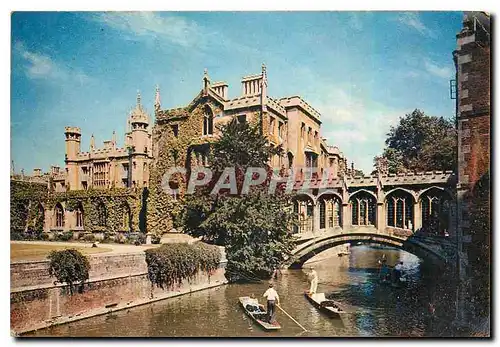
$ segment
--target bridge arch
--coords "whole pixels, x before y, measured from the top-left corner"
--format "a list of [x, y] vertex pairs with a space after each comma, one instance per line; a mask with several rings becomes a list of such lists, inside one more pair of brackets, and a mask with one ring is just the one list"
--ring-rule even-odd
[[333, 247], [352, 242], [375, 243], [398, 248], [418, 256], [423, 259], [428, 259], [439, 264], [443, 264], [447, 263], [446, 256], [426, 247], [420, 243], [410, 239], [402, 238], [389, 235], [373, 233], [348, 233], [340, 234], [330, 235], [304, 243], [296, 248], [292, 254], [290, 265], [291, 268], [301, 268], [305, 262], [321, 252]]

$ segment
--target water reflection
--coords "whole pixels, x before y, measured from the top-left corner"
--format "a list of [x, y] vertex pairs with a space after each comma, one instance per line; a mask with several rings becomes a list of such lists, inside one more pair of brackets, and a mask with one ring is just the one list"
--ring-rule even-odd
[[[450, 283], [441, 279], [437, 281], [436, 273], [423, 271], [423, 263], [416, 256], [396, 249], [365, 246], [353, 246], [349, 255], [338, 258], [336, 249], [325, 251], [306, 263], [304, 270], [285, 270], [274, 286], [280, 295], [282, 307], [310, 332], [306, 333], [278, 309], [277, 318], [283, 327], [280, 331], [269, 333], [262, 330], [248, 318], [238, 304], [238, 297], [253, 294], [263, 303], [262, 295], [267, 288], [267, 282], [239, 285], [228, 285], [154, 303], [114, 313], [112, 318], [104, 316], [92, 318], [39, 331], [30, 335], [44, 336], [227, 336], [379, 336], [435, 336], [449, 332], [451, 309], [441, 302], [441, 312], [433, 326], [429, 325], [427, 306], [429, 301], [444, 295], [443, 300], [448, 300], [448, 306], [453, 307], [452, 296], [446, 296]], [[328, 318], [312, 306], [303, 296], [303, 292], [308, 289], [307, 269], [313, 265], [319, 277], [318, 292], [324, 292], [326, 296], [345, 304], [352, 313], [348, 313], [344, 320]], [[397, 288], [379, 283], [377, 261], [384, 253], [390, 266], [402, 260], [408, 281], [406, 286]]]

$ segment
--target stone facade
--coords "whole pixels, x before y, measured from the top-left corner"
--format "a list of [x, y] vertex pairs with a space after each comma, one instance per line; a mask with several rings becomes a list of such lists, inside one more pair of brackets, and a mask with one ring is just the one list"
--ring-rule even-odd
[[490, 77], [491, 73], [490, 60], [490, 20], [488, 15], [478, 12], [464, 13], [463, 29], [457, 35], [457, 49], [453, 54], [456, 67], [457, 100], [458, 156], [458, 178], [457, 193], [459, 214], [458, 219], [459, 245], [466, 245], [470, 242], [467, 194], [476, 183], [490, 169], [490, 121], [491, 117], [490, 100]]

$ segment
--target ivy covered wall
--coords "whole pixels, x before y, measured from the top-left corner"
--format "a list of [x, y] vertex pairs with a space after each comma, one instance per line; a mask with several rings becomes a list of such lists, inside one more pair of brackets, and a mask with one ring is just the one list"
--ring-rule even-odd
[[[56, 193], [48, 191], [47, 185], [20, 181], [11, 181], [11, 232], [20, 233], [30, 231], [49, 231], [53, 229], [64, 230], [83, 230], [87, 232], [101, 232], [140, 231], [145, 232], [145, 214], [142, 208], [143, 195], [146, 194], [146, 190], [132, 189], [120, 189], [73, 191]], [[64, 208], [65, 222], [64, 227], [56, 228], [55, 223], [55, 207], [58, 203]], [[81, 209], [83, 216], [83, 228], [76, 228], [76, 209]]]

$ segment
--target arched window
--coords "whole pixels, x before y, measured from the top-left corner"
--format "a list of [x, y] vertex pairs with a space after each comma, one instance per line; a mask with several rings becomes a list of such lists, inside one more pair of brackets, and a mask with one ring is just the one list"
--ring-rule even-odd
[[106, 208], [103, 202], [101, 200], [97, 205], [97, 218], [98, 226], [100, 226], [105, 227], [107, 222], [107, 213]]
[[414, 223], [413, 214], [413, 210], [414, 204], [413, 197], [408, 193], [399, 190], [387, 196], [386, 200], [387, 222], [387, 226], [400, 228], [413, 230]]
[[376, 221], [376, 202], [374, 197], [370, 194], [366, 192], [360, 192], [351, 197], [349, 202], [351, 206], [352, 216], [352, 225], [375, 225]]
[[64, 210], [61, 204], [59, 202], [55, 207], [56, 223], [56, 227], [60, 228], [64, 227]]
[[36, 231], [43, 231], [44, 227], [45, 219], [45, 211], [43, 206], [41, 205], [43, 204], [39, 204], [38, 207], [35, 221], [34, 226]]
[[334, 195], [328, 195], [321, 198], [319, 202], [320, 204], [320, 229], [331, 228], [337, 227], [341, 226], [341, 211], [342, 211], [340, 199]]
[[297, 206], [293, 208], [295, 209], [298, 215], [299, 225], [299, 232], [301, 233], [312, 232], [313, 230], [314, 210], [314, 206], [312, 201], [309, 197], [305, 197], [301, 196], [296, 200]]
[[77, 206], [76, 209], [76, 227], [81, 228], [83, 228], [84, 224], [83, 209], [83, 208], [80, 202]]
[[132, 227], [131, 226], [131, 211], [130, 207], [128, 203], [124, 202], [122, 206], [122, 214], [123, 212], [122, 219], [122, 226], [124, 231], [131, 231]]
[[420, 199], [422, 216], [422, 227], [425, 232], [439, 234], [449, 229], [450, 221], [450, 207], [451, 199], [447, 193], [438, 189], [433, 188], [423, 194]]
[[204, 108], [206, 109], [205, 110], [203, 122], [203, 135], [212, 135], [213, 133], [213, 114], [210, 108], [208, 106]]

